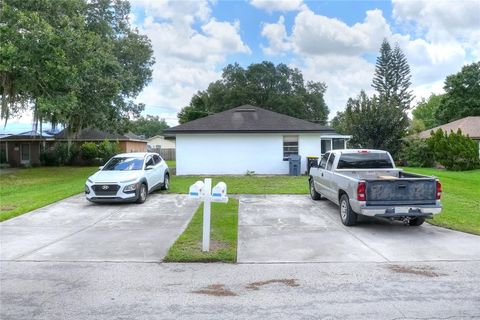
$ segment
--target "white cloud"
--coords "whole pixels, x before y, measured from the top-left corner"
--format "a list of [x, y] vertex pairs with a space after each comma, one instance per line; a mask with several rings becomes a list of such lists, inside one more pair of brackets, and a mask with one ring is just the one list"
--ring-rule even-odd
[[257, 8], [265, 10], [269, 12], [278, 11], [284, 11], [282, 12], [291, 11], [296, 11], [305, 9], [306, 7], [302, 0], [250, 0], [250, 4]]
[[[133, 3], [145, 11], [145, 17], [143, 23], [136, 22], [140, 32], [147, 35], [151, 39], [156, 62], [153, 68], [153, 82], [141, 92], [137, 100], [146, 104], [146, 114], [157, 114], [165, 118], [169, 124], [177, 124], [176, 113], [189, 103], [190, 99], [197, 91], [206, 89], [209, 83], [220, 78], [221, 74], [217, 70], [229, 54], [241, 53], [250, 54], [250, 49], [242, 40], [240, 34], [240, 25], [238, 21], [233, 22], [219, 21], [210, 16], [210, 9], [206, 1], [195, 1], [149, 2], [137, 1]], [[194, 25], [200, 26], [196, 29]]]
[[364, 22], [349, 26], [341, 20], [316, 14], [309, 10], [304, 10], [296, 16], [292, 32], [291, 40], [297, 52], [301, 54], [316, 55], [334, 54], [345, 55], [358, 55], [364, 52], [377, 50], [383, 38], [390, 35], [390, 29], [388, 24], [384, 18], [381, 10], [375, 10], [367, 11]]
[[288, 39], [288, 37], [284, 22], [284, 17], [281, 15], [277, 23], [264, 23], [262, 30], [261, 35], [267, 38], [269, 43], [269, 47], [263, 47], [264, 54], [271, 55], [278, 54], [291, 49], [291, 45]]
[[303, 65], [296, 66], [301, 69], [305, 78], [309, 80], [325, 82], [328, 87], [325, 96], [325, 100], [330, 110], [330, 117], [333, 117], [337, 111], [342, 111], [349, 97], [356, 97], [362, 89], [369, 93], [374, 92], [370, 85], [373, 76], [374, 66], [361, 57], [335, 55], [335, 54], [320, 56], [305, 56]]
[[436, 1], [422, 0], [411, 1], [405, 0], [393, 0], [393, 15], [400, 23], [405, 22], [412, 22], [418, 27], [425, 30], [427, 39], [436, 42], [450, 39], [469, 38], [473, 36], [478, 36], [480, 28], [480, 2], [476, 0], [448, 1], [444, 0], [434, 0]]
[[[382, 11], [377, 9], [367, 11], [364, 20], [351, 26], [340, 20], [324, 16], [307, 9], [298, 13], [290, 31], [285, 28], [284, 20], [280, 19], [277, 23], [263, 25], [262, 35], [268, 40], [268, 46], [262, 49], [269, 54], [293, 54], [294, 64], [302, 70], [307, 80], [324, 81], [327, 85], [326, 101], [330, 108], [332, 117], [338, 110], [343, 109], [349, 97], [356, 96], [361, 89], [372, 92], [371, 85], [375, 64], [364, 59], [365, 55], [376, 54], [383, 39], [387, 38], [392, 44], [398, 43], [406, 55], [412, 71], [412, 89], [417, 99], [429, 96], [431, 92], [441, 93], [443, 80], [448, 75], [459, 71], [462, 66], [478, 56], [480, 49], [480, 18], [480, 10], [474, 10], [479, 6], [480, 2], [466, 1], [458, 6], [450, 3], [453, 21], [448, 21], [449, 4], [444, 1], [394, 1], [395, 30], [410, 27], [406, 25], [413, 21], [417, 29], [414, 35], [393, 32], [391, 26], [384, 17]], [[460, 21], [463, 14], [466, 21]]]

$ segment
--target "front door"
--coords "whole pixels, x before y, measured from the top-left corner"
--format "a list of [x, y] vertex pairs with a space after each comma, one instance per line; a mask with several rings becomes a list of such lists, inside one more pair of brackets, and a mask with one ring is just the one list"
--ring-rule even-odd
[[30, 144], [21, 144], [20, 147], [20, 163], [22, 164], [26, 164], [30, 163]]

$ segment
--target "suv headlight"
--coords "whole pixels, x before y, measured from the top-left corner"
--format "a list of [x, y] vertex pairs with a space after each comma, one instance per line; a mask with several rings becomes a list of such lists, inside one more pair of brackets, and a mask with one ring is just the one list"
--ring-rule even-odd
[[137, 189], [137, 185], [139, 184], [135, 183], [133, 184], [131, 184], [124, 187], [123, 192], [132, 192], [136, 190]]
[[85, 187], [85, 193], [88, 194], [90, 193], [90, 190], [88, 186], [86, 184]]

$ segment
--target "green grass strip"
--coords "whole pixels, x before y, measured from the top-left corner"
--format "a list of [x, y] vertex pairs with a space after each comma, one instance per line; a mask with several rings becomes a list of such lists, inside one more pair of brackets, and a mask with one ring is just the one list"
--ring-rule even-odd
[[210, 252], [202, 252], [203, 203], [197, 210], [185, 231], [179, 237], [169, 251], [164, 261], [169, 262], [221, 262], [232, 263], [236, 262], [237, 248], [238, 216], [238, 199], [230, 198], [228, 204], [220, 203], [211, 203], [211, 231]]

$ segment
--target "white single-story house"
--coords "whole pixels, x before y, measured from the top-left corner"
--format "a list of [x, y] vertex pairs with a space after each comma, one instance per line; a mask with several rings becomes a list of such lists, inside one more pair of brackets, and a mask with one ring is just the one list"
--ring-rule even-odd
[[347, 141], [351, 136], [338, 135], [332, 128], [267, 110], [249, 105], [245, 105], [202, 118], [165, 130], [165, 134], [176, 136], [176, 175], [225, 174], [245, 174], [250, 171], [259, 174], [289, 174], [289, 168], [288, 157], [294, 154], [301, 155], [301, 172], [305, 172], [307, 164], [306, 156], [318, 156], [332, 149], [345, 149]]
[[175, 144], [175, 140], [173, 139], [166, 139], [164, 136], [158, 135], [152, 137], [147, 139], [147, 145], [151, 147], [151, 148], [168, 149], [175, 149], [176, 145]]

